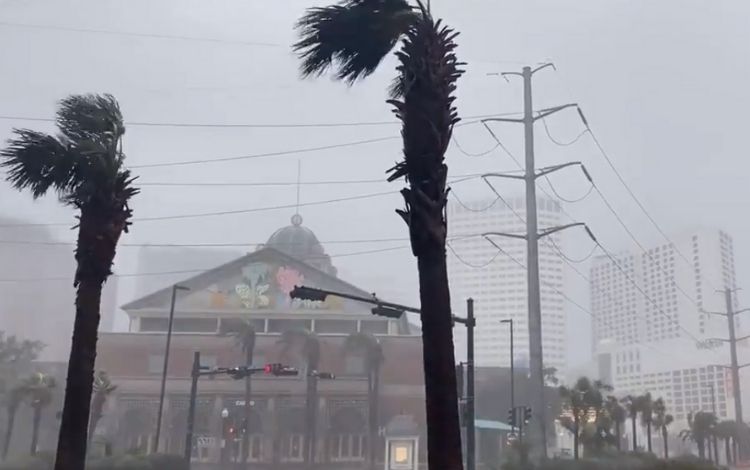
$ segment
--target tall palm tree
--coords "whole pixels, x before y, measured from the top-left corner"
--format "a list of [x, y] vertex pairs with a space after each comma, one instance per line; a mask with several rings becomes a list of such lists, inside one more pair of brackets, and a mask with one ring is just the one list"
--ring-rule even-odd
[[613, 431], [616, 441], [616, 447], [618, 451], [621, 450], [622, 442], [622, 426], [627, 419], [626, 411], [617, 398], [613, 396], [608, 396], [605, 403], [605, 409], [610, 418], [614, 432]]
[[[234, 332], [233, 335], [237, 344], [245, 355], [245, 365], [249, 367], [252, 366], [254, 358], [254, 352], [256, 341], [256, 331], [252, 321], [246, 320], [242, 322], [238, 331]], [[252, 408], [251, 404], [252, 396], [251, 375], [246, 375], [245, 380], [244, 403], [244, 424], [245, 428], [241, 435], [242, 441], [242, 462], [244, 462], [246, 467], [249, 466], [249, 444], [250, 424], [252, 416]]]
[[[587, 377], [580, 377], [572, 388], [562, 386], [558, 389], [561, 397], [569, 409], [569, 416], [565, 416], [559, 421], [567, 430], [573, 434], [574, 440], [574, 458], [578, 460], [579, 454], [580, 440], [587, 424], [593, 420], [597, 428], [600, 423], [599, 415], [603, 407], [604, 401], [602, 392], [612, 389], [600, 381], [591, 382]], [[596, 428], [593, 439], [597, 440], [601, 437]]]
[[459, 120], [454, 103], [455, 84], [462, 72], [455, 54], [455, 31], [433, 19], [430, 9], [418, 0], [414, 7], [405, 0], [345, 0], [337, 5], [311, 9], [298, 21], [299, 40], [294, 46], [302, 61], [301, 70], [304, 76], [317, 75], [333, 67], [338, 79], [351, 83], [372, 73], [388, 53], [401, 41], [401, 48], [397, 55], [397, 77], [391, 89], [391, 104], [397, 117], [402, 122], [403, 159], [389, 170], [388, 182], [404, 178], [409, 187], [401, 190], [406, 206], [396, 211], [408, 226], [413, 254], [418, 260], [426, 404], [428, 465], [430, 469], [454, 470], [462, 468], [461, 447], [450, 300], [446, 261], [446, 243], [447, 223], [444, 215], [448, 192], [446, 181], [448, 171], [444, 157], [451, 138], [453, 127]]
[[637, 451], [637, 446], [636, 423], [640, 409], [640, 401], [637, 396], [632, 395], [628, 395], [622, 399], [623, 406], [625, 407], [628, 416], [631, 420], [632, 428], [631, 430], [632, 434], [632, 450], [633, 452]]
[[345, 350], [360, 353], [364, 355], [368, 386], [368, 463], [370, 470], [375, 470], [376, 466], [376, 453], [378, 449], [374, 443], [378, 435], [378, 429], [380, 377], [380, 371], [384, 358], [382, 346], [378, 340], [373, 335], [364, 333], [353, 333], [347, 337], [344, 346]]
[[654, 401], [649, 391], [643, 395], [637, 397], [641, 419], [642, 426], [646, 427], [647, 435], [647, 449], [650, 454], [652, 451], [652, 435], [653, 413], [653, 409]]
[[89, 420], [102, 286], [110, 275], [117, 244], [122, 233], [127, 230], [132, 212], [128, 206], [130, 199], [139, 192], [133, 185], [134, 179], [124, 165], [125, 157], [121, 148], [124, 126], [118, 103], [112, 95], [73, 95], [61, 101], [56, 118], [59, 134], [54, 136], [26, 129], [16, 129], [8, 147], [0, 152], [0, 165], [8, 169], [7, 179], [19, 190], [29, 189], [35, 199], [54, 189], [62, 202], [78, 210], [78, 236], [75, 254], [77, 265], [74, 281], [76, 289], [76, 311], [67, 378], [67, 383], [56, 457], [55, 470], [84, 470]]
[[5, 399], [5, 404], [7, 419], [2, 455], [2, 459], [6, 460], [9, 449], [15, 424], [15, 420], [19, 406], [23, 401], [26, 395], [26, 389], [20, 384], [11, 388], [7, 393]]
[[683, 441], [691, 440], [697, 444], [699, 455], [701, 459], [706, 459], [706, 442], [710, 437], [717, 423], [717, 418], [713, 413], [698, 411], [697, 413], [688, 413], [688, 429], [681, 430], [680, 435]]
[[93, 393], [90, 422], [88, 429], [88, 446], [91, 442], [98, 424], [102, 417], [107, 398], [118, 388], [112, 383], [108, 375], [105, 371], [100, 371], [95, 374], [93, 385]]
[[29, 403], [33, 411], [32, 435], [30, 447], [30, 455], [36, 455], [38, 444], [39, 429], [41, 421], [41, 416], [43, 409], [50, 405], [53, 399], [53, 391], [56, 386], [56, 380], [52, 377], [41, 373], [37, 373], [24, 380], [22, 385], [29, 400]]
[[663, 444], [663, 455], [665, 459], [669, 459], [668, 434], [668, 427], [673, 423], [674, 419], [672, 415], [667, 413], [665, 402], [662, 398], [659, 398], [653, 402], [652, 412], [653, 410], [653, 424], [657, 430], [661, 433]]
[[285, 353], [295, 348], [305, 358], [306, 364], [305, 434], [304, 445], [304, 459], [306, 468], [311, 469], [315, 463], [317, 420], [317, 404], [318, 400], [317, 385], [318, 379], [317, 375], [320, 359], [320, 344], [316, 334], [307, 330], [288, 330], [283, 332], [279, 341], [283, 346]]

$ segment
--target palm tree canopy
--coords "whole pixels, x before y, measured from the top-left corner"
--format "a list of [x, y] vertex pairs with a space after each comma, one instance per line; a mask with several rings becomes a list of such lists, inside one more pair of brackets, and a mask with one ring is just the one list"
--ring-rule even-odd
[[653, 414], [654, 402], [650, 393], [650, 392], [645, 394], [637, 397], [638, 404], [638, 408], [641, 414], [641, 420], [643, 425], [646, 426], [653, 422]]
[[107, 395], [113, 392], [117, 389], [116, 385], [112, 383], [106, 371], [98, 371], [95, 375], [93, 383], [93, 389], [94, 393], [100, 394]]
[[293, 349], [298, 349], [306, 359], [308, 364], [317, 369], [320, 359], [320, 344], [316, 334], [306, 329], [296, 329], [292, 330], [287, 330], [282, 333], [278, 343], [283, 346], [283, 352], [286, 353]]
[[302, 61], [301, 72], [303, 76], [320, 75], [330, 68], [334, 68], [337, 79], [352, 83], [373, 73], [386, 55], [393, 49], [399, 40], [419, 17], [420, 12], [412, 8], [406, 0], [346, 0], [332, 6], [310, 8], [296, 25], [299, 37], [293, 48]]
[[241, 347], [242, 351], [245, 353], [251, 352], [255, 349], [256, 337], [256, 328], [250, 320], [244, 320], [237, 331], [230, 333], [234, 338], [237, 345]]
[[717, 424], [717, 418], [713, 413], [698, 411], [697, 413], [688, 413], [688, 424], [689, 428], [681, 431], [679, 436], [684, 440], [690, 439], [696, 442], [702, 442], [710, 436]]
[[40, 373], [35, 373], [23, 381], [22, 386], [28, 396], [31, 406], [35, 408], [41, 408], [51, 403], [53, 396], [52, 390], [56, 387], [56, 381], [53, 377]]
[[343, 347], [345, 351], [359, 352], [364, 353], [369, 369], [374, 369], [380, 366], [384, 359], [381, 343], [372, 334], [357, 332], [349, 335], [346, 339]]
[[62, 202], [80, 208], [93, 203], [103, 204], [115, 198], [122, 199], [124, 203], [139, 191], [131, 185], [134, 180], [129, 171], [123, 168], [124, 155], [116, 149], [125, 129], [118, 103], [112, 95], [73, 95], [61, 101], [56, 117], [56, 122], [60, 132], [55, 136], [26, 129], [14, 129], [15, 137], [9, 140], [8, 147], [0, 151], [0, 165], [8, 170], [7, 180], [19, 190], [30, 189], [35, 198], [43, 196], [52, 188], [57, 192]]
[[631, 395], [626, 395], [621, 401], [627, 412], [630, 418], [636, 418], [640, 411], [640, 407], [641, 403], [638, 396]]
[[624, 422], [627, 418], [626, 411], [617, 398], [613, 396], [608, 396], [605, 403], [605, 407], [606, 411], [610, 418], [614, 423], [620, 424]]

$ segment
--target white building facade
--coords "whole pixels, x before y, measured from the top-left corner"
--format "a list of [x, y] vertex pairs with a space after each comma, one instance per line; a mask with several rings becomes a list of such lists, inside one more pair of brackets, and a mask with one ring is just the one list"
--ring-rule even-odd
[[[453, 311], [463, 315], [466, 309], [465, 300], [470, 297], [474, 299], [477, 322], [475, 337], [475, 361], [477, 365], [507, 367], [510, 363], [509, 326], [500, 320], [512, 319], [514, 326], [514, 363], [517, 368], [528, 367], [529, 350], [526, 257], [526, 241], [498, 236], [490, 236], [503, 252], [480, 235], [489, 232], [525, 234], [525, 202], [523, 198], [506, 199], [508, 206], [497, 200], [478, 200], [463, 204], [451, 202], [448, 206], [449, 248], [448, 259]], [[544, 367], [556, 367], [561, 373], [566, 367], [566, 344], [565, 340], [566, 320], [562, 291], [564, 282], [562, 261], [556, 251], [560, 246], [559, 235], [552, 235], [539, 245], [544, 362]], [[538, 217], [540, 230], [561, 224], [561, 209], [559, 203], [550, 199], [538, 198]], [[463, 327], [455, 329], [458, 357], [465, 348], [465, 334]]]
[[726, 233], [716, 230], [700, 230], [677, 237], [670, 243], [648, 248], [647, 252], [622, 253], [615, 256], [616, 262], [606, 256], [594, 258], [591, 269], [591, 308], [593, 315], [593, 346], [599, 369], [599, 378], [611, 384], [618, 394], [639, 394], [649, 391], [654, 398], [662, 397], [677, 421], [684, 424], [690, 412], [715, 410], [720, 419], [734, 419], [731, 373], [724, 366], [729, 364], [729, 347], [717, 338], [728, 338], [726, 317], [708, 314], [703, 311], [726, 311], [724, 296], [715, 290], [735, 287], [735, 279], [732, 240]]

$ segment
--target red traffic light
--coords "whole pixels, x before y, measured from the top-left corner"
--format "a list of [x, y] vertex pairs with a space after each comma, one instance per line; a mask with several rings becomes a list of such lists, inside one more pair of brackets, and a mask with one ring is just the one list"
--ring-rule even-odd
[[298, 375], [298, 371], [294, 368], [285, 366], [279, 363], [272, 363], [264, 365], [264, 373], [276, 376], [294, 376]]

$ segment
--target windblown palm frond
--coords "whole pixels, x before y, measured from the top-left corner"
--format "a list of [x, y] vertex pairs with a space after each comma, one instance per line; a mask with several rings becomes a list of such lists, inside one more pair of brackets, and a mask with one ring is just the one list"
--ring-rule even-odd
[[134, 180], [129, 171], [122, 168], [124, 156], [117, 148], [124, 131], [123, 119], [116, 101], [111, 95], [73, 95], [61, 101], [56, 120], [61, 135], [55, 136], [25, 129], [14, 129], [15, 137], [9, 140], [8, 147], [0, 151], [0, 165], [8, 170], [7, 179], [19, 190], [30, 189], [35, 198], [43, 196], [52, 188], [57, 192], [62, 202], [80, 208], [92, 202], [112, 200], [114, 193], [118, 202], [126, 202], [139, 191], [131, 186]]
[[420, 15], [404, 0], [346, 0], [336, 5], [312, 8], [297, 22], [296, 26], [300, 39], [292, 47], [302, 61], [301, 70], [303, 76], [320, 75], [330, 68], [334, 68], [337, 79], [352, 83], [374, 72], [383, 59], [394, 47], [400, 38], [417, 19]]
[[296, 329], [292, 330], [287, 330], [282, 333], [278, 343], [282, 345], [284, 354], [295, 349], [301, 353], [306, 360], [308, 365], [313, 368], [317, 368], [320, 360], [320, 343], [316, 334], [305, 329]]
[[349, 351], [354, 351], [363, 353], [368, 363], [368, 367], [375, 368], [379, 367], [382, 363], [384, 358], [382, 346], [378, 340], [372, 335], [365, 333], [358, 332], [348, 335], [344, 343], [344, 350]]

